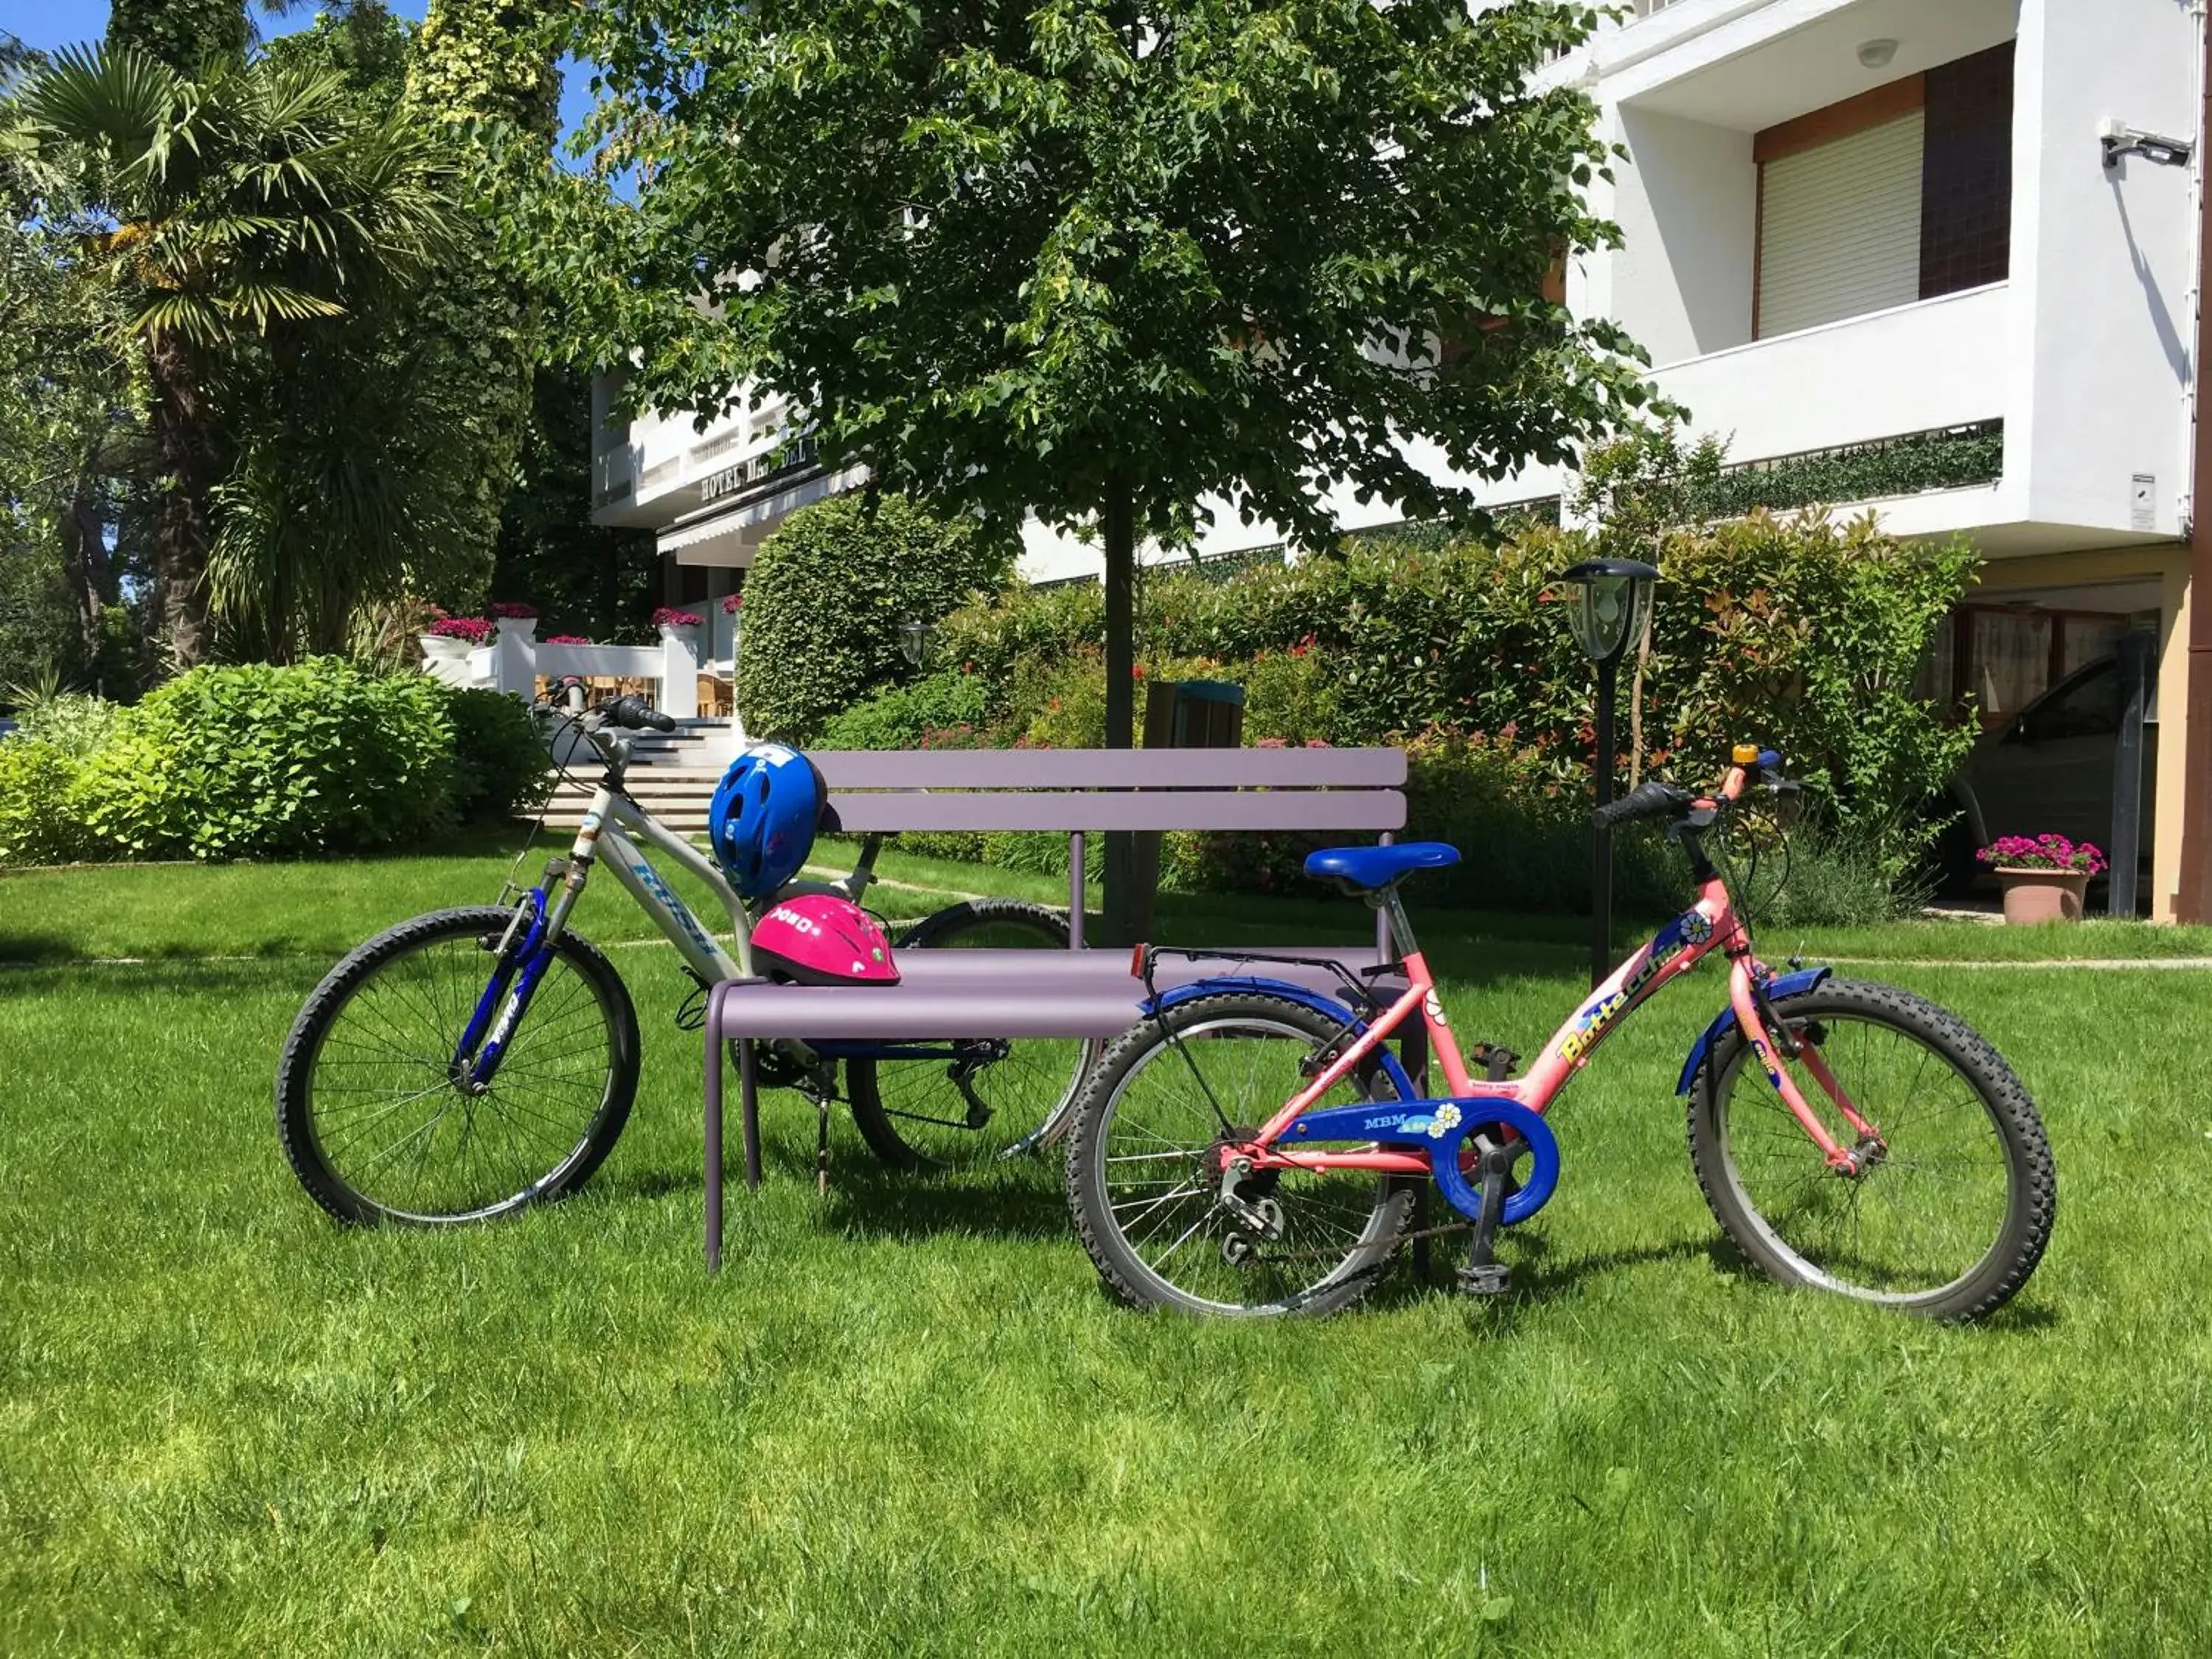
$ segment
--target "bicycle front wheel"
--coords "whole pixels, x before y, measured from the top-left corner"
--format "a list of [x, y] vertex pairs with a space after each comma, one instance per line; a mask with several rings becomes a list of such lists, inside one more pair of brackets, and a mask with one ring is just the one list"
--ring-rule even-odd
[[[927, 1059], [855, 1058], [846, 1062], [847, 1094], [856, 1127], [878, 1160], [892, 1169], [913, 1172], [959, 1169], [1000, 1157], [1035, 1130], [1048, 1143], [1062, 1133], [1065, 1115], [1102, 1044], [1079, 1040], [1022, 1039], [1018, 1041], [905, 1045], [933, 1051]], [[894, 949], [1067, 949], [1070, 933], [1066, 918], [1044, 906], [1015, 901], [984, 900], [955, 904], [925, 919], [897, 940]]]
[[[1117, 1039], [1101, 1059], [1077, 1107], [1068, 1139], [1065, 1173], [1078, 1233], [1108, 1285], [1131, 1305], [1215, 1316], [1326, 1315], [1354, 1302], [1379, 1278], [1402, 1231], [1413, 1193], [1410, 1183], [1360, 1170], [1265, 1170], [1238, 1186], [1242, 1211], [1224, 1203], [1219, 1170], [1222, 1148], [1245, 1141], [1304, 1084], [1306, 1066], [1339, 1038], [1338, 1024], [1306, 1006], [1267, 994], [1220, 994], [1194, 997]], [[1316, 1104], [1340, 1105], [1401, 1097], [1389, 1074], [1372, 1060]]]
[[599, 1165], [625, 1125], [638, 1082], [639, 1042], [634, 1006], [607, 957], [582, 939], [563, 934], [488, 1089], [471, 1095], [452, 1075], [455, 1049], [496, 964], [493, 950], [514, 913], [489, 906], [432, 913], [395, 927], [349, 954], [313, 993], [295, 1024], [278, 1066], [276, 1121], [286, 1155], [302, 1185], [331, 1215], [346, 1223], [452, 1224], [491, 1218], [575, 1191]]
[[[1771, 1276], [1949, 1322], [1980, 1317], [2002, 1304], [2024, 1285], [2045, 1249], [2055, 1214], [2056, 1173], [2043, 1127], [2025, 1088], [1990, 1044], [1954, 1015], [1918, 996], [1887, 985], [1833, 980], [1774, 1006], [1779, 1023], [1804, 1051], [1796, 1060], [1778, 1056], [1835, 1139], [1859, 1152], [1856, 1173], [1834, 1171], [1777, 1092], [1741, 1031], [1733, 1030], [1708, 1058], [1692, 1087], [1687, 1124], [1693, 1165], [1711, 1210], [1738, 1249]], [[1845, 1102], [1868, 1127], [1843, 1116]]]

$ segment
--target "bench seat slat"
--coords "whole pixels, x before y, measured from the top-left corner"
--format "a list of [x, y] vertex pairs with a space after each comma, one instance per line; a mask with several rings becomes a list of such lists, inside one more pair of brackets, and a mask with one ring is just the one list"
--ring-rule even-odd
[[1405, 752], [1395, 748], [1238, 750], [1002, 750], [895, 751], [809, 750], [809, 755], [833, 791], [873, 789], [1198, 788], [1269, 787], [1282, 789], [1329, 787], [1395, 788], [1407, 781]]
[[829, 802], [835, 817], [824, 827], [854, 832], [915, 830], [1254, 830], [1397, 831], [1406, 823], [1405, 798], [1395, 790], [1153, 792], [1028, 791], [1019, 793], [944, 793], [914, 791], [852, 793], [833, 789]]

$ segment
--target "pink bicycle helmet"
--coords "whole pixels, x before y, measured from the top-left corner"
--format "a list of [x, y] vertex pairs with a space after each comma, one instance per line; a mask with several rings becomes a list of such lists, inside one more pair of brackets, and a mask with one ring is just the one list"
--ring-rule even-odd
[[785, 899], [774, 905], [752, 928], [750, 947], [757, 968], [770, 975], [807, 985], [897, 985], [900, 977], [887, 937], [878, 924], [851, 901], [833, 896], [809, 894]]

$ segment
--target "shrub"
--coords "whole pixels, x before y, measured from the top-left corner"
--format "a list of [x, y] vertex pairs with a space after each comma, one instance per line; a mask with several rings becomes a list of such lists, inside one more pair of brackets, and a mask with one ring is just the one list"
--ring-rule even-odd
[[489, 690], [447, 688], [447, 710], [454, 732], [453, 809], [461, 817], [507, 817], [539, 799], [550, 768], [544, 738], [522, 703], [514, 696]]
[[[1734, 742], [1754, 739], [1776, 747], [1821, 799], [1826, 823], [1899, 880], [1933, 830], [1919, 816], [1961, 762], [1972, 734], [1911, 691], [1920, 658], [1971, 576], [1977, 557], [1964, 544], [1904, 546], [1863, 518], [1841, 524], [1818, 512], [1782, 520], [1758, 512], [1744, 520], [1680, 531], [1651, 527], [1663, 576], [1649, 653], [1624, 667], [1622, 743], [1629, 744], [1628, 690], [1640, 677], [1644, 768], [1701, 787], [1712, 781]], [[1332, 742], [1382, 742], [1429, 729], [1498, 732], [1512, 722], [1560, 782], [1586, 792], [1593, 675], [1573, 643], [1551, 580], [1598, 545], [1587, 535], [1534, 527], [1501, 546], [1346, 544], [1338, 553], [1284, 567], [1254, 566], [1223, 581], [1156, 569], [1146, 574], [1138, 649], [1141, 660], [1213, 658], [1249, 686], [1247, 732], [1293, 738], [1326, 724]], [[948, 617], [939, 635], [945, 653], [991, 680], [993, 699], [1018, 703], [1028, 677], [1092, 648], [1099, 612], [1091, 590], [1012, 591]]]
[[955, 669], [931, 674], [909, 684], [886, 689], [832, 717], [823, 727], [814, 746], [835, 750], [894, 750], [919, 748], [931, 732], [965, 726], [972, 729], [986, 721], [989, 710], [988, 685], [983, 678]]
[[80, 760], [60, 744], [41, 738], [18, 735], [0, 741], [0, 866], [58, 863], [90, 856], [96, 843], [70, 799], [80, 771]]
[[789, 740], [811, 741], [829, 718], [882, 687], [912, 677], [902, 651], [901, 623], [908, 615], [932, 623], [975, 593], [1005, 581], [1012, 566], [1010, 544], [987, 536], [973, 520], [937, 519], [900, 497], [859, 495], [825, 500], [792, 515], [766, 544], [747, 576], [744, 607], [745, 645], [738, 655], [736, 698], [750, 730]]
[[107, 739], [114, 728], [119, 706], [94, 696], [64, 692], [33, 698], [19, 708], [18, 716], [22, 735], [47, 742], [75, 760], [83, 760]]
[[361, 850], [389, 845], [440, 829], [450, 818], [455, 787], [454, 726], [446, 688], [420, 673], [375, 678], [335, 658], [323, 658], [283, 668], [262, 665], [198, 669], [172, 682], [119, 716], [112, 737], [88, 761], [76, 791], [88, 824], [95, 836], [132, 856], [185, 854], [208, 859]]

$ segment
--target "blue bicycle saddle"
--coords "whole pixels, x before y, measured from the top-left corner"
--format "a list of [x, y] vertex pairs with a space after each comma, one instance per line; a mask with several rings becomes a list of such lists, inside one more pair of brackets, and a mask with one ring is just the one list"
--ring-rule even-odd
[[1318, 878], [1334, 879], [1358, 890], [1380, 889], [1414, 870], [1451, 867], [1462, 861], [1458, 848], [1439, 842], [1408, 842], [1385, 846], [1357, 846], [1316, 850], [1307, 857], [1303, 866], [1306, 874]]

